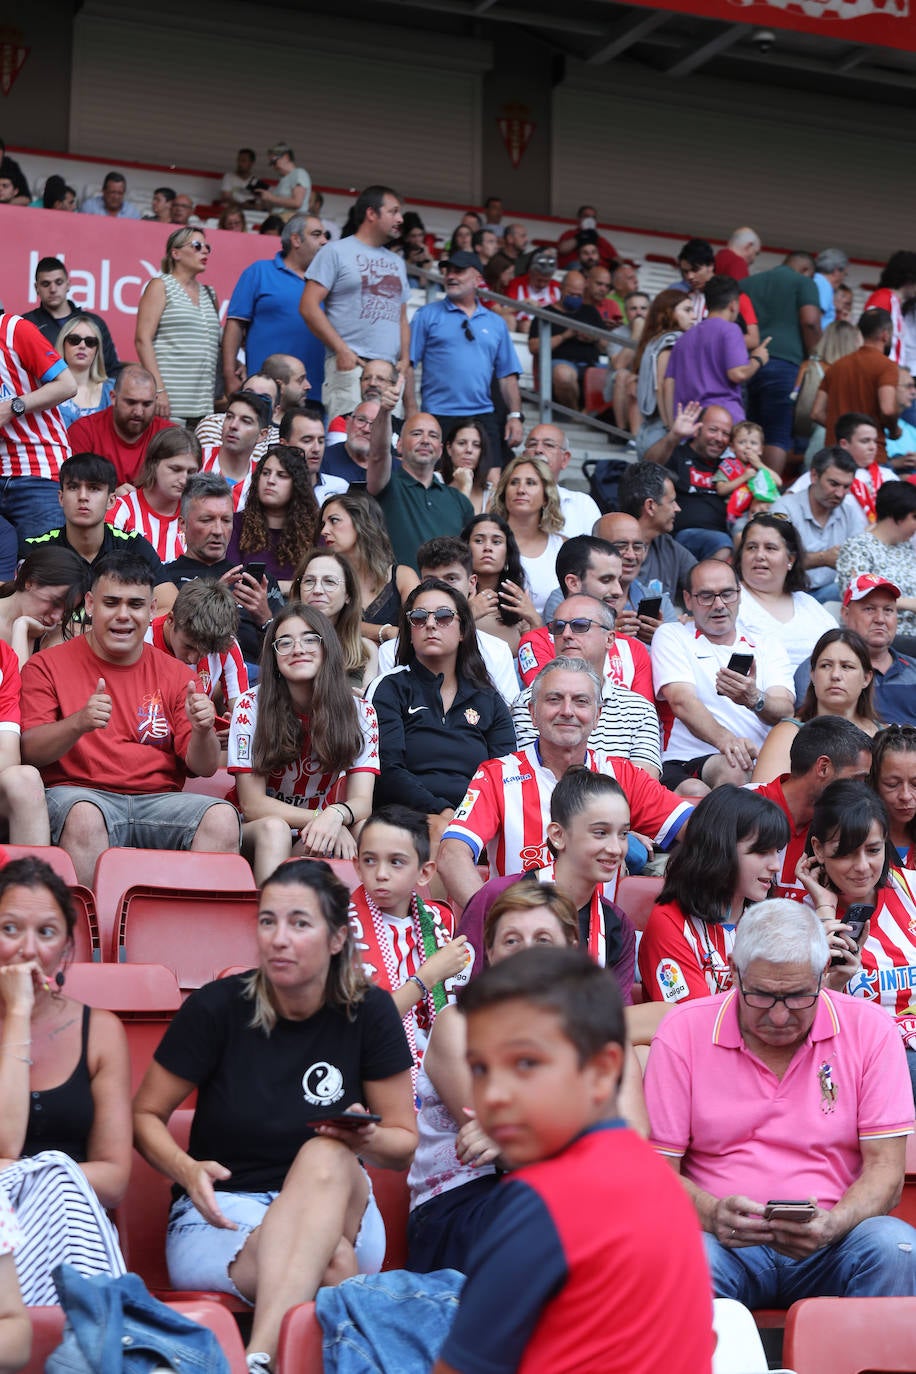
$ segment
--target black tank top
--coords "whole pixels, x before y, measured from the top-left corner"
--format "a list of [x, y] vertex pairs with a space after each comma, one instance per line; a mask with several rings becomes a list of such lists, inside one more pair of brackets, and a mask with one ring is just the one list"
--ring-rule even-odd
[[80, 1058], [72, 1074], [63, 1084], [47, 1090], [31, 1092], [26, 1137], [22, 1151], [23, 1158], [47, 1150], [58, 1150], [68, 1155], [78, 1163], [86, 1162], [88, 1139], [95, 1118], [88, 1064], [88, 1048], [90, 1007], [83, 1006]]

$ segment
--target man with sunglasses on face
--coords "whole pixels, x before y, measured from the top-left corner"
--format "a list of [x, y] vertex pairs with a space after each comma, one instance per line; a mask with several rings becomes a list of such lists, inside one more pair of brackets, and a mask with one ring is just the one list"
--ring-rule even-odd
[[[436, 417], [445, 435], [462, 421], [478, 420], [488, 435], [489, 465], [499, 467], [503, 438], [513, 448], [521, 444], [523, 432], [521, 402], [518, 379], [522, 368], [503, 319], [480, 304], [476, 293], [482, 282], [483, 263], [475, 252], [453, 251], [438, 265], [445, 284], [445, 297], [419, 309], [411, 324], [410, 358], [412, 369], [422, 365], [422, 408]], [[492, 395], [494, 377], [508, 413], [504, 427], [499, 424]]]
[[906, 1137], [913, 1132], [913, 1096], [901, 1041], [891, 1018], [866, 1001], [827, 990], [831, 951], [822, 923], [810, 908], [782, 898], [758, 903], [742, 914], [730, 960], [734, 982], [731, 991], [685, 1003], [671, 1011], [654, 1036], [644, 1083], [653, 1145], [681, 1176], [703, 1228], [714, 1296], [738, 1299], [749, 1308], [787, 1307], [799, 1299], [821, 1296], [913, 1296], [916, 1292], [916, 1230], [887, 1214], [900, 1197], [904, 1179]]
[[684, 598], [690, 621], [663, 624], [654, 632], [652, 647], [653, 677], [663, 730], [662, 781], [677, 792], [696, 797], [727, 781], [740, 786], [748, 782], [760, 746], [772, 725], [793, 713], [794, 693], [792, 670], [785, 650], [776, 640], [757, 639], [751, 644], [735, 628], [741, 594], [734, 569], [720, 561], [712, 559], [698, 563], [690, 572]]

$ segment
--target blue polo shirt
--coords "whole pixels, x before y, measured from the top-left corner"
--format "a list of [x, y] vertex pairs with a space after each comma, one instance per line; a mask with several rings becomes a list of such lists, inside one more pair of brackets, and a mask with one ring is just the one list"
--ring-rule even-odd
[[284, 353], [300, 359], [305, 365], [313, 396], [320, 396], [324, 374], [325, 352], [323, 344], [307, 328], [299, 309], [305, 281], [286, 265], [279, 252], [273, 259], [256, 261], [243, 271], [232, 293], [226, 317], [242, 321], [248, 326], [245, 343], [246, 367], [249, 374], [258, 371], [266, 357], [275, 353]]
[[415, 314], [411, 326], [411, 361], [413, 365], [422, 364], [422, 402], [424, 410], [435, 415], [477, 415], [494, 412], [491, 385], [493, 379], [521, 373], [522, 368], [504, 320], [478, 303], [471, 316], [445, 298], [424, 306]]

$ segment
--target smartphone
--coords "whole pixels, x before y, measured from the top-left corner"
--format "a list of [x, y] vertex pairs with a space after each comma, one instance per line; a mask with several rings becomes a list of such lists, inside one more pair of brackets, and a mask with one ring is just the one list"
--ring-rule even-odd
[[[872, 904], [858, 903], [850, 906], [842, 918], [844, 924], [850, 927], [850, 934], [857, 944], [860, 943], [865, 926], [874, 913], [875, 908]], [[834, 955], [831, 959], [831, 966], [837, 965], [843, 962], [842, 956]]]
[[749, 675], [754, 662], [754, 657], [752, 654], [738, 653], [733, 653], [730, 657], [726, 667], [730, 670], [745, 676]]
[[370, 1123], [379, 1124], [382, 1120], [382, 1116], [372, 1113], [359, 1112], [361, 1113], [344, 1113], [337, 1115], [318, 1119], [314, 1124], [328, 1124], [343, 1129], [357, 1129]]
[[214, 720], [214, 728], [216, 731], [225, 730], [229, 728], [232, 720], [228, 717], [217, 715]]
[[266, 563], [263, 561], [252, 561], [246, 565], [243, 571], [253, 578], [259, 585], [264, 577], [266, 570]]
[[653, 619], [659, 619], [661, 610], [661, 597], [653, 597], [640, 600], [637, 609], [638, 616], [646, 616]]
[[807, 1200], [769, 1200], [766, 1205], [764, 1213], [764, 1220], [809, 1222], [814, 1218], [817, 1208]]

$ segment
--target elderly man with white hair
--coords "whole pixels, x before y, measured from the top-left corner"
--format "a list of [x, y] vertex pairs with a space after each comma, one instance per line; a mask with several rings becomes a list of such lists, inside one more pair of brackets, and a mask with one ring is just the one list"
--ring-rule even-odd
[[892, 1019], [871, 1003], [823, 988], [831, 953], [823, 924], [812, 909], [780, 898], [753, 905], [741, 916], [730, 961], [735, 984], [730, 992], [685, 1003], [667, 1016], [653, 1040], [644, 1084], [653, 1144], [681, 1175], [702, 1224], [715, 1296], [735, 1298], [750, 1307], [785, 1307], [802, 1298], [818, 1296], [916, 1296], [916, 1230], [887, 1214], [900, 1198], [904, 1175], [905, 1139], [913, 1131], [913, 1099], [902, 1042]]
[[715, 260], [715, 273], [728, 275], [740, 282], [749, 275], [750, 269], [762, 247], [759, 235], [751, 227], [745, 226], [735, 230], [729, 238], [727, 246], [716, 253]]
[[841, 249], [827, 248], [818, 253], [815, 259], [816, 272], [813, 279], [819, 294], [821, 310], [821, 324], [824, 329], [836, 319], [834, 296], [834, 292], [844, 281], [848, 272], [849, 260], [847, 256]]

